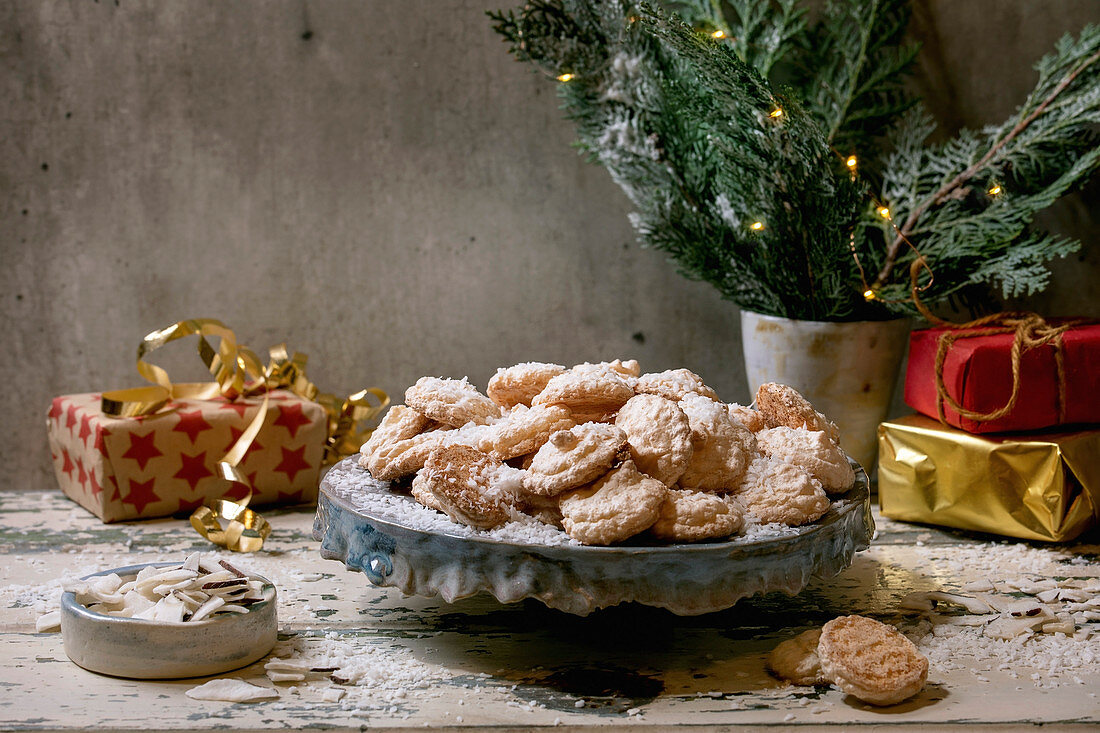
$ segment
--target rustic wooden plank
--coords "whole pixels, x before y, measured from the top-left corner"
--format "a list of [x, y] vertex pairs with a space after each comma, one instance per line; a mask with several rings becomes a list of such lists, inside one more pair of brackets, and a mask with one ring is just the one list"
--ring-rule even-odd
[[318, 556], [310, 509], [281, 509], [264, 512], [275, 529], [264, 553], [234, 560], [273, 579], [280, 590], [280, 656], [346, 653], [360, 660], [376, 682], [345, 686], [342, 700], [321, 699], [335, 683], [320, 674], [306, 683], [270, 683], [260, 662], [230, 675], [280, 689], [279, 700], [247, 704], [192, 701], [182, 693], [204, 680], [146, 681], [122, 680], [89, 673], [66, 660], [59, 634], [34, 634], [36, 616], [56, 603], [60, 577], [141, 562], [180, 559], [190, 551], [211, 549], [182, 519], [106, 526], [56, 493], [0, 493], [0, 547], [7, 585], [0, 590], [0, 727], [6, 730], [146, 730], [326, 728], [344, 729], [482, 726], [505, 730], [557, 726], [580, 729], [602, 726], [721, 728], [734, 725], [820, 727], [984, 724], [1002, 731], [1038, 723], [1088, 727], [1100, 724], [1100, 647], [1094, 664], [1052, 684], [1049, 671], [1024, 665], [1001, 669], [989, 661], [962, 656], [947, 667], [933, 667], [926, 690], [909, 702], [879, 711], [830, 689], [786, 686], [766, 673], [764, 658], [777, 642], [843, 613], [862, 613], [905, 625], [914, 621], [896, 610], [899, 597], [914, 590], [953, 588], [989, 574], [1087, 578], [1100, 577], [1096, 544], [1049, 549], [1014, 542], [991, 546], [978, 537], [882, 521], [875, 543], [837, 578], [815, 582], [796, 598], [774, 595], [743, 602], [726, 612], [686, 618], [639, 606], [614, 607], [582, 619], [552, 611], [535, 601], [506, 605], [484, 596], [449, 604], [372, 587], [363, 576]]

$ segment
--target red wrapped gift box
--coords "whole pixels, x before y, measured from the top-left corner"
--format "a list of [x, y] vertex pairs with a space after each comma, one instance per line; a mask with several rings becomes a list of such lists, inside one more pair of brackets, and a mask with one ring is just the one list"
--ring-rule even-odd
[[[48, 436], [57, 479], [65, 494], [106, 522], [165, 516], [193, 510], [208, 499], [243, 499], [244, 487], [221, 479], [216, 472], [218, 462], [255, 417], [263, 397], [174, 401], [167, 410], [141, 417], [113, 417], [102, 414], [99, 394], [78, 394], [55, 398], [47, 415]], [[327, 415], [321, 406], [285, 390], [270, 392], [269, 408], [262, 427], [239, 466], [254, 488], [250, 505], [315, 501], [327, 434]]]
[[[1100, 323], [1073, 327], [1061, 334], [1065, 401], [1063, 415], [1059, 414], [1059, 381], [1055, 346], [1049, 343], [1023, 352], [1020, 361], [1020, 387], [1015, 407], [1006, 415], [995, 420], [979, 421], [961, 416], [948, 405], [944, 404], [944, 416], [948, 424], [972, 433], [1035, 431], [1059, 425], [1100, 423]], [[1005, 406], [1010, 400], [1013, 382], [1010, 352], [1014, 337], [1013, 333], [960, 337], [950, 345], [943, 366], [944, 383], [948, 394], [965, 409], [980, 413], [991, 413]], [[949, 330], [958, 334], [958, 329], [930, 328], [911, 333], [904, 400], [911, 408], [937, 419], [939, 399], [936, 386], [935, 365], [940, 336]]]

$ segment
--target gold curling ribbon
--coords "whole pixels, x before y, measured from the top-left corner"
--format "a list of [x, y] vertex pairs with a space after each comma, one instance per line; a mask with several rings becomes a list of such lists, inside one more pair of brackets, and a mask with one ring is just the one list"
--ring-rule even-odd
[[[297, 352], [289, 357], [284, 343], [270, 349], [270, 365], [265, 373], [270, 385], [289, 389], [305, 399], [318, 403], [326, 410], [328, 425], [327, 438], [323, 462], [329, 464], [356, 453], [369, 435], [370, 430], [361, 430], [359, 426], [373, 419], [382, 413], [390, 403], [388, 395], [382, 390], [375, 388], [367, 388], [342, 399], [333, 394], [323, 393], [306, 377], [305, 372], [308, 356]], [[371, 397], [378, 401], [372, 404]]]
[[[1064, 353], [1062, 335], [1075, 326], [1093, 323], [1093, 319], [1071, 319], [1057, 325], [1048, 324], [1040, 315], [1030, 312], [1001, 312], [959, 324], [943, 320], [933, 314], [919, 298], [918, 277], [920, 270], [927, 267], [923, 257], [918, 257], [910, 267], [911, 289], [914, 304], [923, 317], [936, 326], [948, 329], [939, 336], [934, 367], [939, 422], [946, 426], [945, 404], [961, 416], [979, 422], [993, 421], [1004, 417], [1012, 412], [1018, 400], [1021, 384], [1020, 370], [1022, 354], [1034, 348], [1048, 344], [1053, 345], [1058, 387], [1055, 399], [1059, 423], [1064, 422], [1066, 395]], [[958, 339], [1008, 333], [1014, 334], [1010, 354], [1012, 389], [1008, 401], [1001, 408], [983, 413], [967, 409], [948, 393], [943, 373], [944, 364], [951, 347]]]
[[[130, 417], [156, 413], [172, 400], [184, 398], [206, 400], [220, 395], [230, 400], [246, 395], [263, 393], [263, 400], [256, 415], [239, 438], [217, 465], [223, 479], [246, 486], [247, 495], [241, 501], [211, 500], [193, 512], [189, 520], [197, 532], [212, 542], [235, 552], [253, 552], [261, 549], [271, 530], [270, 523], [247, 506], [253, 495], [253, 487], [238, 467], [266, 419], [270, 390], [285, 388], [305, 399], [319, 403], [327, 412], [328, 434], [323, 461], [328, 464], [357, 451], [369, 432], [358, 427], [378, 415], [390, 404], [386, 393], [376, 388], [365, 389], [342, 400], [334, 395], [321, 393], [305, 374], [307, 355], [299, 353], [288, 354], [285, 344], [271, 348], [269, 365], [264, 369], [255, 353], [238, 343], [234, 332], [216, 319], [193, 319], [179, 322], [146, 335], [138, 349], [137, 365], [138, 373], [154, 384], [150, 386], [102, 393], [102, 413], [113, 416]], [[215, 382], [194, 384], [173, 384], [164, 369], [145, 360], [146, 355], [165, 344], [192, 335], [198, 336], [197, 349], [201, 359], [214, 378]], [[207, 339], [210, 335], [221, 339], [216, 350]], [[378, 404], [373, 404], [368, 397], [374, 397]]]

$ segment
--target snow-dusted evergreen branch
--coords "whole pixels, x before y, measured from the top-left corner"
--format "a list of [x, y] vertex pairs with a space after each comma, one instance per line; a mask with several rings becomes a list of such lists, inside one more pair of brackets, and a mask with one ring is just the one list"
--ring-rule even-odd
[[[1035, 215], [1096, 170], [1100, 162], [1095, 131], [1100, 120], [1100, 29], [1086, 28], [1078, 39], [1067, 37], [1039, 65], [1039, 84], [1015, 116], [1004, 123], [933, 146], [925, 142], [935, 126], [917, 111], [909, 113], [897, 128], [892, 152], [877, 170], [882, 182], [879, 197], [893, 213], [888, 222], [838, 162], [838, 152], [859, 151], [862, 166], [873, 157], [873, 140], [911, 104], [898, 82], [916, 52], [901, 43], [907, 16], [906, 0], [832, 0], [823, 21], [809, 28], [797, 0], [680, 0], [669, 3], [690, 19], [690, 25], [631, 0], [528, 0], [519, 11], [489, 13], [515, 55], [557, 78], [566, 113], [577, 125], [580, 148], [607, 169], [635, 206], [630, 218], [642, 242], [668, 253], [684, 275], [712, 283], [725, 297], [748, 309], [796, 318], [828, 320], [879, 318], [907, 309], [908, 267], [918, 249], [934, 270], [934, 286], [921, 297], [927, 302], [975, 284], [999, 283], [1005, 295], [1032, 294], [1047, 284], [1046, 260], [1079, 249], [1080, 243], [1031, 230]], [[779, 93], [763, 75], [782, 65], [795, 70], [795, 98]], [[858, 259], [879, 297], [868, 303]]]
[[902, 224], [887, 233], [889, 243], [874, 282], [875, 288], [904, 287], [895, 273], [916, 255], [905, 244], [910, 243], [929, 260], [939, 282], [931, 294], [942, 297], [971, 282], [1001, 281], [1004, 296], [1035, 293], [1045, 286], [1050, 275], [1042, 263], [1077, 250], [1081, 243], [1029, 231], [1034, 216], [1071, 188], [1086, 180], [1100, 165], [1097, 130], [1100, 119], [1100, 28], [1088, 25], [1077, 39], [1066, 35], [1053, 52], [1036, 65], [1040, 75], [1036, 88], [1008, 122], [976, 132], [966, 131], [944, 145], [926, 147], [923, 143], [932, 126], [915, 119], [910, 121], [896, 153], [888, 160], [882, 195]]

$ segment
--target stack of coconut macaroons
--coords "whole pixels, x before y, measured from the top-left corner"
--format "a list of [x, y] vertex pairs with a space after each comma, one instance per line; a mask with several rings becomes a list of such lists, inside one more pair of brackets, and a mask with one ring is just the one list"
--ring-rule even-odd
[[393, 405], [361, 450], [360, 464], [378, 480], [394, 482], [394, 489], [407, 488], [418, 502], [476, 529], [492, 529], [511, 521], [536, 519], [559, 527], [582, 544], [609, 545], [646, 532], [656, 542], [689, 542], [728, 537], [741, 531], [748, 514], [755, 523], [797, 526], [818, 520], [830, 507], [828, 494], [847, 491], [854, 481], [853, 469], [838, 445], [838, 429], [795, 390], [780, 384], [763, 384], [756, 394], [756, 409], [723, 402], [698, 375], [684, 368], [642, 375], [637, 361], [616, 361], [573, 366], [530, 362], [497, 370], [483, 394], [465, 379], [423, 377], [406, 391], [404, 405]]

